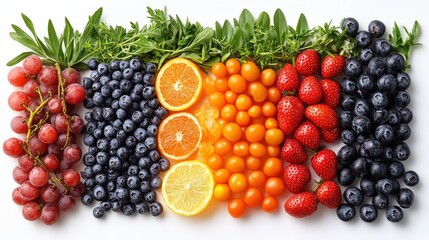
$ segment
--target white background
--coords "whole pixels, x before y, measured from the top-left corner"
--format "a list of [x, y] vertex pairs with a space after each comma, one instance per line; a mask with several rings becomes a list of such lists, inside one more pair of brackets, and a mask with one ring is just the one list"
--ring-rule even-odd
[[256, 17], [262, 10], [266, 11], [272, 16], [276, 8], [281, 8], [289, 24], [295, 26], [300, 13], [305, 13], [310, 26], [316, 26], [332, 20], [332, 24], [338, 24], [343, 17], [352, 16], [359, 20], [362, 30], [373, 19], [383, 20], [390, 32], [394, 21], [410, 29], [415, 19], [420, 22], [422, 33], [419, 40], [424, 45], [414, 48], [410, 62], [412, 67], [409, 71], [413, 81], [410, 90], [412, 97], [411, 107], [414, 112], [414, 119], [411, 125], [413, 132], [411, 138], [407, 141], [412, 151], [411, 157], [405, 164], [408, 169], [414, 169], [419, 172], [421, 181], [419, 186], [414, 188], [416, 202], [412, 208], [405, 210], [405, 217], [401, 223], [395, 224], [386, 221], [383, 210], [376, 222], [369, 224], [362, 221], [357, 217], [353, 222], [344, 223], [337, 218], [334, 210], [329, 210], [320, 206], [316, 214], [304, 219], [295, 219], [286, 214], [281, 207], [276, 214], [266, 214], [261, 209], [249, 211], [245, 217], [238, 219], [230, 217], [224, 204], [215, 202], [201, 215], [187, 218], [175, 215], [167, 210], [159, 217], [143, 216], [137, 215], [130, 217], [111, 212], [102, 220], [95, 219], [92, 215], [92, 207], [84, 207], [78, 200], [76, 210], [62, 214], [59, 222], [53, 226], [45, 226], [40, 221], [28, 222], [21, 215], [21, 207], [14, 204], [11, 198], [11, 192], [17, 186], [12, 177], [12, 170], [16, 165], [17, 161], [0, 153], [0, 194], [1, 238], [10, 237], [21, 239], [100, 239], [164, 239], [168, 238], [185, 239], [356, 239], [422, 239], [425, 235], [429, 211], [427, 182], [429, 178], [427, 153], [428, 149], [429, 119], [427, 105], [429, 82], [427, 78], [428, 39], [429, 19], [421, 1], [369, 1], [365, 0], [355, 1], [269, 1], [235, 1], [227, 0], [205, 1], [134, 1], [122, 0], [104, 1], [9, 1], [2, 6], [0, 12], [0, 119], [2, 128], [0, 136], [1, 144], [7, 138], [16, 135], [9, 129], [9, 123], [14, 114], [7, 106], [7, 96], [14, 89], [8, 83], [6, 62], [26, 49], [11, 39], [8, 34], [11, 30], [10, 24], [14, 23], [24, 28], [20, 13], [24, 13], [33, 20], [40, 35], [46, 36], [47, 19], [52, 19], [57, 29], [62, 29], [65, 15], [76, 29], [83, 29], [88, 17], [100, 6], [104, 7], [103, 18], [108, 24], [128, 27], [130, 22], [148, 23], [146, 7], [159, 8], [167, 7], [168, 14], [178, 15], [184, 20], [187, 16], [191, 22], [198, 21], [203, 25], [214, 27], [214, 21], [231, 20], [238, 17], [243, 8], [248, 8]]

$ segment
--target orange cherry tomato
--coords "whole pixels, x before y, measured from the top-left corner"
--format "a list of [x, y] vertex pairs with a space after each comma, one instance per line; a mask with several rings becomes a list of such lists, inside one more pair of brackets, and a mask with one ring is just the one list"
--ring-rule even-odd
[[278, 177], [269, 177], [266, 182], [265, 185], [265, 192], [271, 196], [275, 197], [279, 196], [285, 192], [286, 188], [285, 184], [282, 178]]
[[215, 153], [222, 156], [227, 154], [231, 152], [232, 150], [232, 145], [228, 140], [224, 138], [220, 138], [214, 143], [214, 147]]
[[257, 142], [253, 143], [251, 143], [249, 147], [249, 151], [252, 156], [258, 157], [262, 157], [266, 155], [267, 153], [267, 148], [264, 144]]
[[252, 105], [252, 100], [248, 95], [244, 94], [239, 94], [237, 98], [236, 103], [235, 103], [238, 110], [247, 111]]
[[241, 137], [242, 133], [241, 128], [237, 123], [231, 122], [229, 123], [227, 123], [223, 128], [223, 136], [228, 140], [233, 143], [233, 142], [237, 142]]
[[247, 128], [245, 133], [246, 139], [250, 142], [257, 142], [262, 140], [265, 136], [265, 127], [261, 124], [253, 124], [248, 127]]
[[261, 116], [262, 114], [262, 110], [261, 106], [257, 105], [255, 105], [251, 106], [248, 110], [248, 113], [250, 117], [255, 118], [257, 118]]
[[278, 208], [278, 201], [275, 197], [271, 196], [265, 196], [262, 201], [261, 208], [266, 212], [273, 212], [277, 210]]
[[268, 101], [269, 101], [275, 104], [281, 99], [282, 95], [281, 91], [277, 88], [275, 87], [271, 87], [269, 88], [267, 93], [268, 93], [267, 97]]
[[225, 94], [225, 97], [226, 103], [233, 104], [235, 104], [236, 100], [238, 96], [238, 94], [231, 90], [227, 90], [224, 94]]
[[230, 172], [235, 173], [243, 172], [246, 166], [245, 161], [242, 157], [236, 156], [231, 156], [227, 158], [226, 163], [226, 167]]
[[222, 109], [226, 102], [224, 94], [223, 94], [220, 92], [214, 92], [209, 95], [208, 100], [211, 106], [213, 106], [219, 109]]
[[242, 199], [233, 199], [229, 202], [228, 207], [228, 211], [232, 217], [237, 218], [238, 218], [244, 215], [246, 211], [247, 207], [245, 203]]
[[231, 191], [228, 185], [229, 184], [225, 184], [221, 183], [223, 184], [216, 184], [214, 188], [213, 197], [218, 200], [223, 201], [229, 200], [231, 196]]
[[236, 74], [232, 75], [231, 75], [228, 80], [228, 85], [231, 90], [237, 93], [241, 93], [245, 91], [247, 87], [247, 83], [245, 78], [240, 75]]
[[227, 73], [227, 70], [225, 64], [221, 62], [216, 62], [218, 63], [213, 64], [211, 70], [214, 75], [218, 78], [222, 78], [226, 77]]
[[225, 64], [227, 71], [230, 75], [237, 74], [239, 74], [241, 71], [241, 63], [237, 60], [239, 59], [233, 58], [231, 58], [227, 60]]
[[221, 117], [225, 120], [230, 121], [234, 121], [236, 117], [237, 111], [236, 107], [234, 105], [230, 104], [226, 104], [221, 110]]
[[278, 126], [278, 120], [274, 117], [267, 117], [264, 124], [266, 129], [278, 128], [279, 124]]
[[229, 90], [228, 83], [228, 79], [226, 78], [217, 78], [215, 81], [215, 86], [216, 90], [222, 93], [227, 92], [225, 91]]
[[247, 189], [244, 195], [244, 201], [248, 207], [255, 207], [259, 206], [262, 202], [263, 198], [263, 195], [260, 189], [253, 187], [251, 187]]
[[274, 146], [268, 145], [267, 148], [267, 154], [272, 157], [276, 157], [280, 155], [281, 149], [281, 147], [279, 146]]
[[267, 87], [269, 87], [273, 85], [276, 81], [276, 77], [277, 77], [276, 71], [270, 68], [266, 68], [268, 69], [264, 69], [261, 73], [260, 80], [263, 85]]
[[247, 111], [238, 111], [236, 117], [236, 123], [241, 126], [246, 126], [250, 124], [251, 120], [251, 119]]
[[240, 157], [244, 157], [248, 155], [249, 153], [249, 144], [245, 141], [239, 141], [235, 143], [234, 142], [233, 149], [233, 154]]
[[284, 138], [284, 132], [277, 128], [270, 128], [272, 129], [268, 129], [265, 133], [265, 141], [270, 145], [277, 146], [281, 144], [283, 142]]
[[242, 63], [241, 71], [241, 75], [248, 81], [253, 81], [258, 80], [261, 74], [261, 72], [258, 66], [252, 61], [248, 61], [243, 64]]
[[260, 168], [262, 164], [261, 159], [257, 157], [253, 156], [248, 156], [246, 159], [246, 165], [249, 170], [256, 170], [260, 169]]
[[268, 177], [271, 177], [280, 176], [283, 171], [283, 162], [279, 158], [273, 157], [267, 158], [264, 164], [263, 169], [264, 174]]
[[217, 184], [218, 183], [228, 183], [229, 179], [231, 175], [230, 171], [224, 168], [223, 168], [216, 170], [214, 173], [214, 178]]
[[265, 174], [262, 171], [258, 170], [254, 170], [256, 171], [251, 171], [248, 175], [248, 182], [250, 186], [257, 187], [262, 187], [264, 186], [266, 182], [266, 178]]
[[233, 173], [229, 179], [229, 184], [230, 188], [233, 193], [240, 193], [246, 190], [248, 185], [247, 179], [245, 175], [242, 173]]
[[248, 91], [253, 98], [255, 102], [260, 102], [258, 103], [265, 101], [268, 95], [268, 92], [266, 88], [262, 83], [258, 82], [253, 82], [249, 84], [249, 88]]
[[277, 108], [275, 104], [271, 102], [265, 102], [262, 107], [262, 111], [263, 115], [267, 117], [271, 117], [275, 116], [277, 112]]
[[207, 164], [211, 169], [216, 170], [217, 170], [223, 167], [223, 160], [221, 156], [217, 154], [212, 154], [206, 161]]

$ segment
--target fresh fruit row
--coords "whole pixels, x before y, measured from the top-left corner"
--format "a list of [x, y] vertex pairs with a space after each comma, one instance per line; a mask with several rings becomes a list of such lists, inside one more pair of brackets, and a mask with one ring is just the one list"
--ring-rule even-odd
[[76, 142], [77, 135], [82, 132], [84, 125], [83, 119], [73, 111], [74, 106], [82, 102], [85, 96], [85, 90], [80, 84], [80, 73], [72, 68], [66, 68], [61, 70], [59, 66], [44, 66], [39, 56], [31, 55], [23, 60], [22, 65], [11, 68], [8, 74], [8, 82], [17, 89], [10, 94], [8, 100], [9, 107], [18, 114], [11, 121], [10, 128], [19, 136], [7, 139], [3, 144], [3, 151], [9, 156], [16, 158], [18, 164], [13, 171], [13, 178], [18, 185], [12, 192], [12, 198], [14, 202], [22, 207], [22, 214], [25, 219], [32, 221], [39, 219], [45, 224], [50, 225], [57, 222], [62, 212], [70, 211], [75, 205], [75, 198], [81, 196], [83, 189], [79, 173], [74, 167], [80, 160], [83, 152]]
[[380, 211], [385, 210], [385, 215], [389, 221], [398, 222], [403, 219], [403, 210], [412, 206], [414, 201], [414, 194], [410, 187], [416, 185], [419, 180], [417, 173], [405, 167], [406, 162], [410, 157], [411, 151], [406, 141], [411, 135], [411, 129], [410, 124], [414, 114], [409, 107], [411, 96], [408, 90], [411, 83], [411, 77], [405, 72], [406, 64], [404, 56], [397, 52], [393, 51], [391, 42], [384, 38], [386, 28], [383, 22], [376, 20], [370, 22], [366, 30], [359, 29], [359, 23], [353, 18], [345, 18], [342, 24], [348, 35], [356, 40], [360, 51], [358, 57], [348, 59], [344, 69], [345, 75], [342, 80], [341, 87], [343, 94], [339, 119], [342, 127], [341, 140], [344, 145], [338, 150], [338, 162], [340, 166], [337, 178], [339, 183], [346, 188], [343, 193], [344, 202], [337, 210], [337, 216], [344, 221], [349, 221], [357, 215], [365, 222], [372, 222], [376, 220]]
[[83, 154], [83, 162], [85, 166], [82, 172], [85, 190], [80, 202], [89, 207], [95, 201], [100, 202], [93, 209], [94, 217], [101, 218], [110, 210], [132, 216], [136, 212], [141, 214], [148, 213], [154, 216], [162, 214], [163, 208], [157, 198], [157, 194], [155, 190], [161, 187], [162, 181], [159, 174], [167, 170], [170, 165], [169, 160], [161, 156], [158, 150], [158, 142], [157, 138], [159, 125], [169, 112], [160, 104], [156, 95], [154, 86], [157, 67], [154, 63], [144, 63], [135, 57], [128, 61], [124, 60], [106, 63], [91, 59], [87, 63], [90, 70], [89, 76], [83, 78], [83, 86], [86, 91], [86, 97], [83, 104], [87, 110], [85, 114], [85, 133], [83, 137], [83, 143], [88, 147], [88, 151]]
[[[285, 167], [283, 176], [287, 190], [293, 194], [286, 201], [284, 205], [285, 211], [292, 216], [300, 218], [313, 214], [317, 209], [318, 203], [330, 208], [335, 208], [340, 204], [341, 196], [341, 189], [335, 181], [337, 166], [336, 153], [324, 145], [335, 142], [339, 139], [341, 130], [335, 110], [339, 104], [341, 96], [341, 86], [335, 79], [342, 73], [345, 63], [344, 57], [337, 55], [329, 55], [320, 60], [319, 53], [313, 49], [307, 49], [298, 54], [295, 60], [295, 66], [287, 62], [279, 72], [276, 82], [278, 89], [284, 93], [277, 105], [277, 117], [280, 128], [286, 136], [281, 150], [281, 157], [288, 163]], [[315, 186], [310, 184], [312, 178], [311, 169], [321, 179], [314, 179], [319, 183]]]

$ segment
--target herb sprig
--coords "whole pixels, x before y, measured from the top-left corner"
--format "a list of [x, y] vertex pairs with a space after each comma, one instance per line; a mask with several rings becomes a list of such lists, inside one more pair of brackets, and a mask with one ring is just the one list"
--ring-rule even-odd
[[418, 46], [422, 44], [420, 43], [415, 42], [417, 37], [420, 35], [420, 26], [418, 22], [419, 21], [415, 21], [411, 30], [410, 32], [406, 27], [402, 27], [405, 33], [404, 35], [401, 29], [397, 24], [395, 21], [394, 26], [390, 35], [389, 33], [389, 40], [392, 44], [393, 49], [398, 52], [402, 54], [405, 57], [406, 61], [406, 66], [409, 67], [409, 60], [411, 49], [414, 46]]
[[13, 32], [10, 33], [11, 38], [32, 50], [31, 51], [23, 52], [8, 62], [7, 65], [12, 66], [20, 62], [28, 56], [34, 54], [40, 56], [43, 60], [44, 64], [53, 65], [57, 62], [61, 68], [72, 67], [76, 68], [78, 70], [83, 70], [87, 68], [84, 61], [94, 54], [83, 45], [85, 45], [95, 41], [94, 34], [96, 31], [96, 27], [101, 20], [102, 12], [102, 8], [100, 8], [90, 16], [88, 21], [82, 33], [74, 29], [67, 18], [65, 18], [65, 26], [63, 31], [59, 37], [51, 20], [48, 21], [48, 37], [40, 38], [37, 34], [32, 20], [24, 14], [21, 14], [23, 20], [30, 33], [25, 32], [22, 28], [12, 23]]

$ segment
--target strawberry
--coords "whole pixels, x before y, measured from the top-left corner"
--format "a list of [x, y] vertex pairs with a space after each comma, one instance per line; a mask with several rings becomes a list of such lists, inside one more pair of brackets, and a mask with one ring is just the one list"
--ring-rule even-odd
[[341, 88], [340, 84], [336, 81], [329, 79], [324, 79], [319, 81], [320, 86], [321, 84], [322, 92], [322, 103], [326, 104], [332, 108], [336, 108], [339, 104], [341, 99]]
[[286, 134], [292, 133], [301, 122], [304, 116], [304, 107], [302, 103], [298, 97], [294, 96], [286, 96], [281, 98], [277, 105], [277, 117], [279, 124], [279, 128]]
[[325, 181], [333, 180], [335, 178], [337, 169], [337, 160], [336, 153], [330, 149], [323, 149], [312, 156], [311, 161], [311, 166], [317, 175], [319, 176]]
[[311, 180], [311, 175], [310, 171], [307, 166], [300, 164], [290, 164], [284, 168], [284, 181], [285, 183], [286, 189], [292, 193], [299, 193], [304, 191], [306, 186]]
[[338, 126], [331, 129], [321, 129], [321, 132], [323, 140], [327, 143], [333, 143], [337, 141], [340, 137], [340, 135], [342, 130], [340, 126]]
[[300, 142], [293, 138], [286, 138], [283, 143], [283, 145], [281, 151], [281, 158], [287, 162], [295, 164], [301, 164], [307, 161], [308, 156], [304, 148], [301, 144]]
[[339, 123], [335, 110], [329, 106], [323, 103], [319, 103], [321, 104], [317, 104], [311, 105], [306, 107], [305, 112], [305, 116], [308, 120], [312, 121], [315, 125], [322, 129], [331, 129], [339, 125]]
[[323, 95], [323, 91], [322, 87], [319, 83], [318, 79], [314, 76], [306, 76], [301, 82], [298, 91], [298, 96], [302, 102], [309, 105], [319, 103], [322, 99]]
[[308, 216], [309, 216], [314, 213], [317, 209], [317, 201], [314, 193], [310, 191], [306, 191], [304, 192], [292, 195], [289, 199], [287, 199], [284, 205], [284, 208], [287, 213], [294, 217], [298, 218], [302, 218]]
[[317, 51], [313, 49], [307, 49], [298, 54], [295, 61], [296, 70], [301, 74], [305, 76], [308, 76], [313, 75], [317, 73], [320, 65], [319, 58]]
[[332, 56], [330, 54], [323, 58], [321, 65], [321, 76], [324, 78], [333, 78], [341, 74], [343, 71], [345, 64], [345, 58], [340, 55], [336, 54]]
[[299, 75], [295, 68], [292, 64], [288, 63], [286, 63], [279, 72], [277, 76], [276, 82], [277, 88], [281, 91], [290, 91], [298, 89], [300, 82]]
[[325, 181], [320, 185], [319, 185], [316, 191], [316, 197], [319, 202], [324, 206], [330, 208], [336, 208], [340, 205], [341, 201], [341, 190], [337, 183], [333, 181]]
[[294, 138], [299, 141], [302, 145], [313, 150], [319, 148], [321, 144], [321, 134], [319, 129], [316, 125], [311, 122], [307, 120], [301, 123], [297, 128], [294, 133]]

